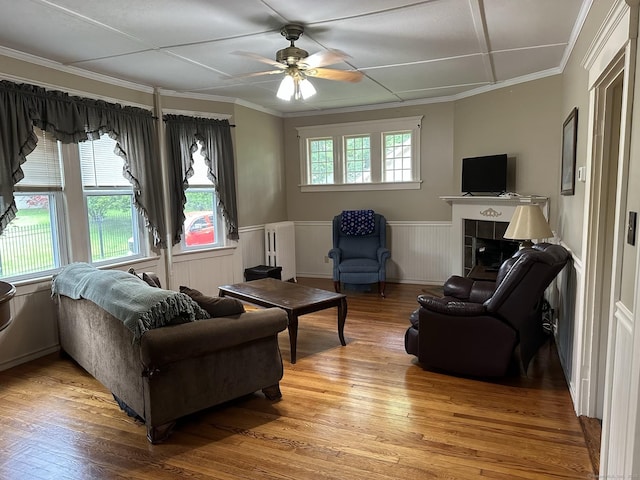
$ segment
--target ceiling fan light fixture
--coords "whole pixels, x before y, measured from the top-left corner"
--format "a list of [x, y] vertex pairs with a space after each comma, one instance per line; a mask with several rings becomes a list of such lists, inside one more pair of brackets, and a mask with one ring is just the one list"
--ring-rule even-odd
[[293, 96], [296, 89], [294, 78], [290, 75], [286, 74], [282, 80], [280, 84], [279, 88], [277, 92], [277, 97], [283, 100], [290, 101], [292, 96]]
[[316, 90], [312, 83], [308, 80], [308, 79], [304, 78], [299, 82], [299, 89], [300, 93], [305, 100], [316, 94]]
[[280, 84], [277, 93], [277, 97], [288, 102], [292, 99], [298, 100], [302, 99], [305, 100], [316, 94], [316, 90], [312, 83], [298, 73], [287, 73]]

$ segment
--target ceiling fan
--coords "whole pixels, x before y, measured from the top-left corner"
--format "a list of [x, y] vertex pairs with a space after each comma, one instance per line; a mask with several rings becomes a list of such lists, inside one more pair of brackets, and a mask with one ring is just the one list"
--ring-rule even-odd
[[275, 61], [251, 52], [234, 52], [275, 67], [276, 69], [251, 73], [237, 77], [242, 78], [276, 74], [285, 74], [278, 90], [277, 97], [286, 100], [308, 98], [317, 92], [307, 77], [313, 77], [339, 81], [356, 82], [360, 81], [364, 75], [360, 72], [326, 68], [324, 66], [338, 63], [350, 57], [346, 53], [334, 49], [318, 52], [311, 55], [306, 51], [295, 46], [294, 42], [303, 35], [304, 27], [299, 24], [288, 24], [281, 28], [281, 34], [291, 42], [289, 47], [277, 51]]

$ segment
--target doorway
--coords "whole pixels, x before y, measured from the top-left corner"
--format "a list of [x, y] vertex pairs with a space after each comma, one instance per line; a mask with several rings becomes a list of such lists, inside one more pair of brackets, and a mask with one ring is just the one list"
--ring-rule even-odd
[[625, 57], [623, 51], [610, 65], [594, 88], [593, 133], [593, 147], [590, 166], [591, 174], [587, 187], [588, 193], [586, 227], [586, 268], [585, 319], [587, 325], [583, 358], [588, 366], [588, 394], [582, 398], [584, 407], [581, 411], [587, 416], [580, 417], [595, 471], [599, 469], [601, 448], [608, 441], [602, 430], [603, 421], [607, 421], [611, 389], [608, 367], [611, 360], [609, 330], [616, 324], [613, 318], [614, 304], [614, 276], [616, 272], [615, 244], [617, 237], [617, 206], [619, 163], [626, 145], [623, 130], [627, 121], [625, 110]]
[[595, 473], [599, 475], [602, 426], [606, 397], [606, 373], [610, 320], [613, 307], [612, 284], [614, 249], [618, 165], [620, 149], [620, 135], [623, 95], [623, 74], [619, 71], [611, 83], [606, 86], [603, 91], [605, 99], [602, 119], [603, 123], [603, 145], [601, 161], [598, 169], [599, 177], [600, 189], [600, 201], [598, 205], [598, 251], [595, 276], [599, 279], [595, 293], [595, 305], [600, 306], [594, 313], [594, 348], [593, 365], [596, 369], [594, 392], [593, 418], [580, 417], [581, 423]]
[[623, 85], [623, 65], [619, 65], [612, 73], [613, 78], [611, 82], [602, 86], [605, 99], [603, 113], [603, 148], [598, 180], [600, 185], [598, 212], [598, 259], [596, 265], [596, 275], [598, 279], [595, 305], [600, 305], [595, 317], [598, 333], [597, 342], [594, 342], [594, 362], [597, 366], [595, 395], [594, 416], [601, 421], [603, 417], [605, 398], [605, 381], [609, 325], [613, 308], [612, 284], [614, 248], [614, 242], [616, 231], [616, 203], [618, 168], [620, 149], [620, 131], [622, 119]]

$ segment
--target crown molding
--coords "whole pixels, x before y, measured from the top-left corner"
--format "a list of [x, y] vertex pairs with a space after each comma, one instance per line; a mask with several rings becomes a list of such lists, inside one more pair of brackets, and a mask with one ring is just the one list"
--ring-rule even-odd
[[236, 105], [242, 106], [275, 116], [282, 117], [283, 113], [266, 107], [233, 97], [219, 96], [215, 95], [198, 93], [172, 91], [174, 90], [159, 89], [160, 94], [163, 96], [167, 96], [206, 101], [216, 101], [222, 103], [230, 103]]
[[577, 40], [586, 20], [588, 14], [592, 6], [593, 0], [588, 0], [583, 3], [580, 10], [569, 40], [560, 63], [560, 71], [563, 72], [575, 47]]
[[349, 113], [375, 110], [392, 109], [404, 107], [451, 102], [452, 102], [485, 93], [520, 84], [561, 74], [562, 72], [559, 66], [554, 68], [503, 81], [473, 89], [453, 95], [423, 99], [376, 104], [354, 107], [349, 107], [323, 110], [319, 111], [311, 111], [281, 114], [284, 118], [289, 118], [315, 116], [343, 113]]
[[76, 67], [70, 66], [41, 57], [21, 52], [5, 47], [0, 46], [0, 54], [12, 58], [74, 75], [89, 79], [146, 93], [153, 94], [154, 90], [153, 87], [143, 85], [98, 73], [91, 72], [87, 70]]
[[92, 92], [83, 91], [45, 82], [38, 81], [31, 78], [27, 78], [0, 72], [0, 80], [7, 80], [16, 83], [21, 83], [33, 85], [50, 90], [62, 91], [72, 96], [84, 97], [96, 100], [101, 100], [110, 103], [118, 104], [124, 106], [128, 106], [140, 108], [147, 110], [153, 111], [154, 107], [150, 105], [127, 101], [117, 98], [96, 94]]

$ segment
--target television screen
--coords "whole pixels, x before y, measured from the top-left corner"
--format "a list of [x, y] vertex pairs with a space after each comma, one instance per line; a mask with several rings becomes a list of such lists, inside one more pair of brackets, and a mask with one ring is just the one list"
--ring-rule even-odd
[[494, 155], [477, 157], [463, 158], [462, 163], [462, 192], [467, 193], [493, 193], [498, 195], [507, 191], [507, 155], [505, 154]]

